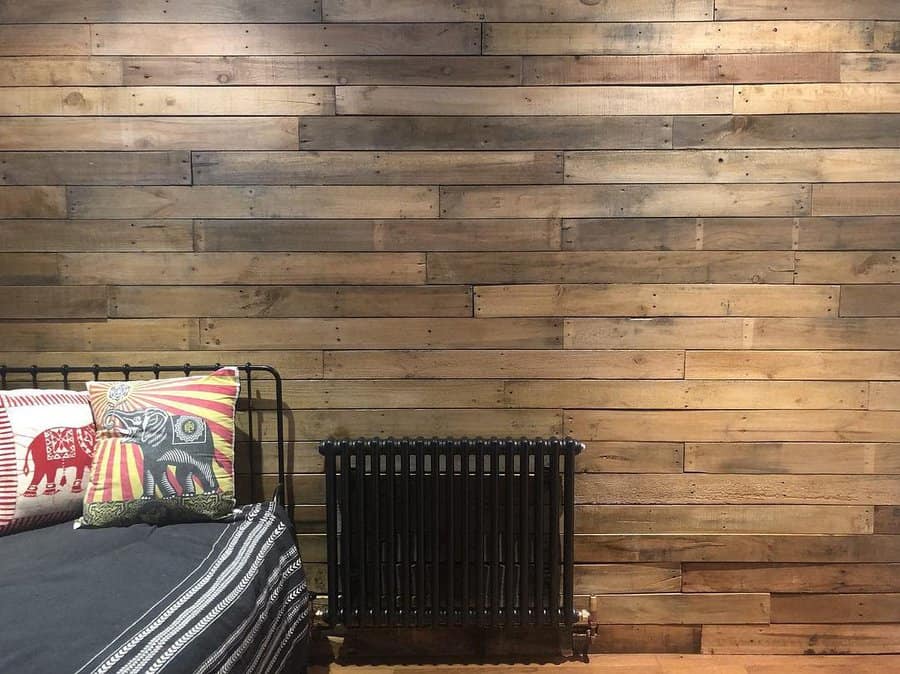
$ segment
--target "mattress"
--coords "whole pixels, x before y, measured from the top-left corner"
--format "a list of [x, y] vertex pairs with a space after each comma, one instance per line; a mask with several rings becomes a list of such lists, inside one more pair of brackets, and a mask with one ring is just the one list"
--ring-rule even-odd
[[142, 524], [120, 528], [74, 530], [71, 522], [0, 538], [0, 672], [34, 673], [149, 672], [177, 673], [298, 671], [305, 665], [308, 648], [310, 607], [305, 574], [295, 545], [293, 530], [283, 509], [270, 503], [244, 506], [231, 522], [176, 524], [158, 527]]

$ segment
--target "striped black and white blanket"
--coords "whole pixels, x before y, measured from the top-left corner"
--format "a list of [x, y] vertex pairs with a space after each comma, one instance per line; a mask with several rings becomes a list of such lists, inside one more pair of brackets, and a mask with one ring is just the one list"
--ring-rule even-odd
[[69, 523], [0, 538], [0, 672], [146, 673], [263, 672], [298, 671], [305, 663], [308, 647], [310, 607], [305, 574], [293, 540], [293, 531], [283, 510], [270, 504], [245, 505], [233, 522], [180, 524], [157, 527], [143, 524], [124, 528], [73, 531]]

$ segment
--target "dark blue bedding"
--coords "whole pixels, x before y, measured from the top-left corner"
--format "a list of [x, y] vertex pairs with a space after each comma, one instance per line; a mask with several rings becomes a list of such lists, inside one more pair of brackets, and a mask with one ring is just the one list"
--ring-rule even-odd
[[120, 528], [73, 530], [72, 522], [0, 538], [0, 672], [47, 673], [133, 672], [137, 673], [268, 672], [297, 671], [305, 665], [308, 647], [310, 607], [305, 575], [295, 546], [293, 529], [284, 510], [269, 503], [244, 506], [232, 522], [176, 524], [158, 527], [142, 524]]

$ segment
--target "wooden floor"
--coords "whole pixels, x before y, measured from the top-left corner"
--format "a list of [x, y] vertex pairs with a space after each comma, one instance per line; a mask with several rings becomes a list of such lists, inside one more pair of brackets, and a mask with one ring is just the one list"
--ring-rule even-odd
[[447, 665], [361, 666], [335, 665], [311, 668], [310, 674], [425, 674], [436, 671], [442, 674], [625, 674], [887, 674], [900, 671], [900, 655], [832, 656], [802, 656], [662, 655], [593, 655], [588, 663], [578, 662], [542, 665], [527, 664], [491, 665]]

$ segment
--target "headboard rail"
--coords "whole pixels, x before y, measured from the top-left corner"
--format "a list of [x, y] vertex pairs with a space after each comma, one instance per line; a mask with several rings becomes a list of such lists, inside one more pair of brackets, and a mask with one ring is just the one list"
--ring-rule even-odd
[[[133, 366], [128, 364], [109, 366], [93, 365], [25, 366], [8, 366], [0, 363], [0, 390], [8, 390], [18, 375], [25, 375], [25, 382], [30, 381], [32, 388], [42, 388], [42, 384], [52, 383], [70, 389], [73, 375], [90, 375], [93, 380], [100, 380], [103, 375], [116, 375], [126, 382], [135, 374], [151, 374], [157, 379], [164, 375], [178, 375], [189, 376], [196, 373], [212, 372], [224, 366], [222, 364], [200, 365], [186, 363], [175, 365], [164, 365], [158, 364]], [[253, 402], [254, 382], [258, 382], [260, 376], [270, 379], [274, 386], [274, 402], [277, 461], [277, 485], [272, 498], [277, 503], [286, 507], [291, 515], [285, 471], [286, 467], [284, 433], [284, 408], [282, 379], [278, 371], [272, 366], [247, 363], [236, 366], [243, 376], [242, 387], [239, 401], [245, 401], [247, 420], [248, 462], [251, 493], [256, 479], [263, 473], [257, 454], [254, 421], [255, 408]], [[54, 375], [59, 378], [48, 381]]]

